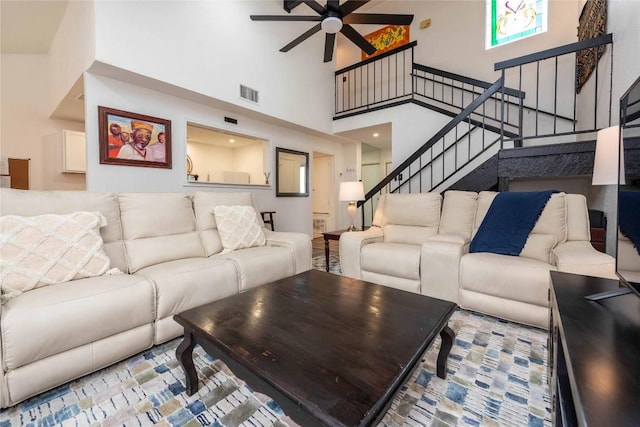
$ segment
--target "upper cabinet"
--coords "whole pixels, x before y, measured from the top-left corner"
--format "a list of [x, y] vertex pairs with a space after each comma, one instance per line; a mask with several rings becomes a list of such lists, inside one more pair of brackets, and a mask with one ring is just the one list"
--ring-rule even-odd
[[73, 131], [67, 130], [63, 130], [63, 173], [86, 173], [86, 136], [84, 132]]

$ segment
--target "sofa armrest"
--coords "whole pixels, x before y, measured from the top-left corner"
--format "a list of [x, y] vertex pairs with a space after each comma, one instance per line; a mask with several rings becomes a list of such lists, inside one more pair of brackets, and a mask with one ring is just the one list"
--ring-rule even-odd
[[364, 231], [358, 231], [346, 232], [341, 235], [339, 242], [339, 251], [342, 275], [358, 279], [361, 279], [361, 250], [365, 245], [383, 241], [383, 233], [381, 228], [373, 226]]
[[461, 236], [453, 234], [438, 234], [428, 239], [428, 241], [422, 245], [420, 266], [421, 276], [421, 294], [458, 303], [458, 296], [460, 284], [459, 276], [461, 257], [469, 251], [469, 240]]
[[565, 272], [598, 277], [617, 279], [615, 272], [615, 259], [611, 256], [598, 251], [587, 241], [568, 241], [555, 247], [552, 251], [552, 258], [558, 270]]
[[264, 229], [267, 246], [275, 246], [288, 247], [291, 251], [293, 256], [295, 273], [297, 274], [311, 269], [312, 261], [312, 247], [311, 238], [306, 233], [290, 232], [275, 232], [270, 230]]

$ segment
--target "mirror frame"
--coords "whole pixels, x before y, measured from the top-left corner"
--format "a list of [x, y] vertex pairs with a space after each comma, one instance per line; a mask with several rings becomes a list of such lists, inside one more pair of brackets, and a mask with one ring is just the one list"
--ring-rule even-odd
[[[620, 271], [618, 264], [618, 258], [620, 254], [619, 228], [620, 208], [619, 198], [621, 192], [625, 186], [634, 186], [633, 178], [638, 175], [632, 175], [636, 169], [632, 167], [633, 162], [631, 157], [638, 158], [631, 154], [632, 150], [631, 145], [636, 145], [636, 141], [640, 141], [640, 137], [637, 130], [640, 129], [640, 109], [638, 109], [638, 104], [640, 100], [631, 98], [633, 94], [636, 94], [640, 87], [640, 77], [638, 77], [622, 96], [620, 100], [619, 123], [620, 130], [619, 135], [620, 152], [624, 154], [619, 159], [619, 171], [622, 166], [624, 161], [626, 183], [618, 182], [617, 189], [617, 210], [616, 239], [615, 257], [616, 259], [616, 274], [623, 284], [637, 293], [639, 292], [637, 282], [626, 276]], [[633, 105], [634, 110], [629, 112], [630, 101]], [[619, 179], [623, 178], [618, 173]]]
[[[278, 147], [276, 147], [276, 197], [309, 197], [309, 153], [292, 150]], [[306, 166], [304, 180], [305, 178], [305, 192], [299, 192], [295, 193], [289, 192], [284, 192], [280, 190], [280, 155], [281, 153], [305, 156], [305, 162]]]

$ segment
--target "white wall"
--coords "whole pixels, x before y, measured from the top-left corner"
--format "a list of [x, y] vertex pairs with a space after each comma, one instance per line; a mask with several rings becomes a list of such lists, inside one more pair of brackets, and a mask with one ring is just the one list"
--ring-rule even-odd
[[0, 155], [15, 158], [30, 158], [30, 188], [36, 190], [58, 189], [65, 190], [81, 190], [85, 188], [85, 174], [62, 174], [62, 129], [84, 131], [84, 123], [48, 119], [51, 112], [48, 95], [50, 89], [48, 83], [48, 57], [44, 55], [30, 55], [4, 54], [0, 60], [0, 87], [0, 111], [2, 111], [2, 125], [0, 129]]
[[[275, 217], [277, 230], [304, 232], [312, 236], [312, 201], [310, 197], [275, 198], [275, 190], [272, 186], [259, 188], [245, 187], [240, 190], [236, 187], [194, 184], [186, 183], [186, 122], [195, 122], [205, 126], [251, 136], [268, 141], [269, 147], [268, 170], [275, 171], [275, 146], [311, 153], [315, 149], [335, 156], [338, 171], [346, 169], [343, 152], [346, 145], [312, 134], [234, 114], [240, 124], [232, 128], [222, 120], [227, 112], [202, 104], [90, 73], [85, 73], [85, 96], [88, 167], [87, 178], [87, 189], [94, 191], [194, 191], [201, 189], [220, 191], [251, 191], [256, 197], [261, 209], [278, 211]], [[172, 120], [172, 169], [163, 169], [99, 164], [97, 109], [98, 105]], [[348, 217], [343, 224], [348, 226]], [[334, 194], [337, 200], [337, 189]]]
[[[252, 22], [248, 16], [252, 14], [285, 14], [281, 0], [265, 1], [253, 0], [241, 1], [210, 1], [100, 1], [95, 4], [96, 57], [98, 61], [208, 96], [324, 132], [331, 132], [334, 96], [333, 63], [322, 63], [324, 38], [319, 33], [287, 53], [277, 51], [313, 25], [307, 23]], [[240, 83], [260, 91], [259, 105], [239, 99]]]
[[[429, 66], [487, 81], [495, 81], [500, 75], [494, 71], [494, 63], [565, 44], [577, 41], [577, 32], [578, 0], [550, 0], [549, 11], [548, 32], [485, 51], [485, 18], [486, 4], [484, 0], [455, 0], [425, 1], [391, 0], [392, 1], [376, 2], [371, 13], [402, 13], [415, 14], [410, 30], [411, 41], [417, 41], [418, 45], [415, 49], [415, 62]], [[360, 61], [360, 50], [344, 37], [337, 37], [341, 55], [338, 62], [339, 69]], [[379, 28], [379, 26], [358, 25], [356, 29], [364, 35]], [[431, 26], [424, 29], [419, 28], [420, 21], [431, 18]]]
[[187, 153], [190, 157], [193, 163], [193, 167], [192, 174], [199, 175], [199, 181], [215, 181], [222, 182], [221, 170], [233, 170], [233, 149], [221, 147], [208, 144], [193, 142], [187, 143]]
[[53, 111], [67, 94], [77, 80], [91, 64], [95, 58], [94, 7], [95, 3], [91, 1], [69, 1], [65, 10], [65, 14], [48, 53], [49, 67], [49, 82], [48, 91], [49, 113]]
[[452, 118], [413, 104], [406, 104], [397, 107], [376, 111], [362, 115], [336, 120], [334, 124], [334, 132], [338, 132], [392, 122], [392, 163], [395, 168], [427, 141]]
[[234, 161], [232, 170], [243, 171], [249, 173], [251, 184], [264, 184], [265, 180], [264, 171], [264, 149], [262, 144], [256, 144], [241, 147], [234, 149]]

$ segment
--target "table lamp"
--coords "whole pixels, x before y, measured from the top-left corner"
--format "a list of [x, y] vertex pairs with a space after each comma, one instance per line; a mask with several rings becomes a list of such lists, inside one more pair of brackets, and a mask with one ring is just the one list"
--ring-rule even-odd
[[354, 224], [356, 212], [356, 201], [364, 200], [365, 199], [363, 183], [360, 181], [355, 181], [351, 182], [341, 182], [340, 184], [339, 201], [349, 201], [348, 210], [351, 225], [349, 226], [348, 231], [356, 231], [358, 230]]
[[593, 172], [592, 185], [605, 185], [624, 184], [625, 175], [624, 166], [623, 153], [619, 138], [619, 126], [614, 126], [598, 130], [597, 137]]

